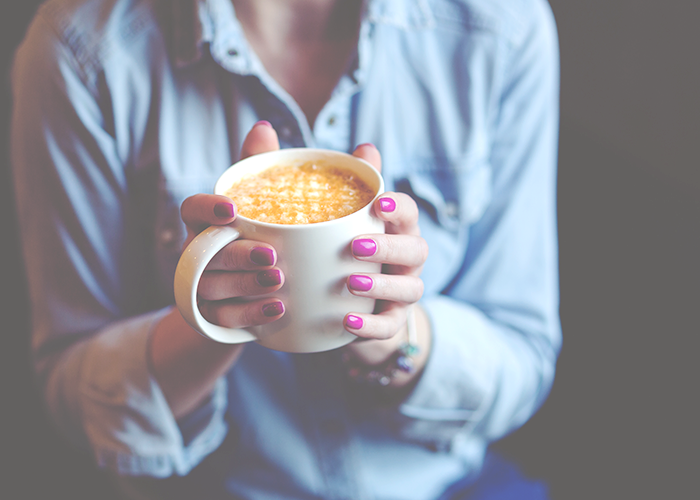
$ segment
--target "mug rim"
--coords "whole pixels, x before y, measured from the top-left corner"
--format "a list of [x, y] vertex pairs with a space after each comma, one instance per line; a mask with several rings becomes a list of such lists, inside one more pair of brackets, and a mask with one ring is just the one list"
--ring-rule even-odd
[[[287, 148], [256, 154], [240, 160], [231, 165], [220, 175], [215, 184], [214, 189], [214, 194], [225, 196], [219, 189], [222, 181], [233, 168], [245, 162], [259, 160], [261, 157], [294, 154], [295, 153], [304, 156], [322, 155], [343, 157], [346, 161], [348, 160], [353, 161], [368, 167], [370, 171], [374, 173], [378, 182], [374, 195], [368, 203], [357, 210], [353, 212], [338, 218], [321, 222], [294, 224], [286, 224], [266, 222], [246, 217], [236, 212], [234, 221], [241, 219], [245, 222], [263, 227], [272, 228], [279, 230], [294, 230], [294, 228], [322, 227], [332, 224], [336, 224], [370, 207], [374, 202], [384, 191], [384, 181], [380, 171], [367, 161], [345, 152], [319, 148], [302, 148]], [[275, 165], [270, 165], [260, 170], [262, 171]]]

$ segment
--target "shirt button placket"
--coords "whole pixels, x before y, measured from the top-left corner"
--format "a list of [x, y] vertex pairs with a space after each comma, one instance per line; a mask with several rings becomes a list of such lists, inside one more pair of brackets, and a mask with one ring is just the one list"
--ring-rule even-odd
[[342, 151], [348, 151], [353, 145], [350, 144], [350, 123], [349, 114], [350, 100], [344, 96], [335, 96], [322, 112], [314, 128], [314, 133], [318, 147]]
[[320, 470], [323, 476], [326, 489], [323, 498], [327, 500], [361, 500], [364, 496], [358, 483], [356, 464], [353, 458], [354, 454], [351, 434], [346, 416], [346, 406], [344, 401], [338, 398], [337, 392], [339, 387], [333, 369], [325, 365], [333, 356], [320, 356], [309, 358], [298, 365], [303, 382], [306, 402], [306, 414], [312, 429], [313, 443], [317, 454]]

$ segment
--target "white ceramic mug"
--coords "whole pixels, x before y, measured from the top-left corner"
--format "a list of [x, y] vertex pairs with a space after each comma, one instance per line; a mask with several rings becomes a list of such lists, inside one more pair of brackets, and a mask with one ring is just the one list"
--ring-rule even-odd
[[[312, 224], [289, 225], [260, 222], [240, 215], [228, 226], [211, 226], [196, 237], [183, 252], [176, 269], [174, 284], [176, 304], [186, 321], [201, 334], [221, 343], [239, 343], [254, 341], [272, 349], [289, 352], [320, 352], [343, 346], [357, 337], [344, 330], [343, 319], [348, 312], [368, 313], [374, 309], [374, 300], [352, 295], [346, 288], [346, 278], [353, 273], [377, 273], [381, 271], [381, 264], [358, 261], [352, 257], [350, 242], [358, 235], [384, 233], [384, 223], [371, 214], [372, 203], [384, 190], [383, 180], [379, 172], [367, 162], [348, 154], [333, 151], [305, 148], [279, 150], [252, 156], [235, 164], [225, 171], [217, 182], [214, 190], [215, 194], [223, 194], [240, 177], [278, 165], [298, 165], [311, 160], [351, 170], [376, 192], [372, 202], [358, 211], [338, 219]], [[224, 246], [239, 238], [270, 243], [278, 253], [277, 265], [285, 275], [285, 282], [281, 289], [268, 295], [280, 298], [285, 305], [285, 314], [279, 319], [268, 324], [240, 329], [232, 329], [209, 323], [201, 314], [197, 305], [197, 288], [205, 267]]]

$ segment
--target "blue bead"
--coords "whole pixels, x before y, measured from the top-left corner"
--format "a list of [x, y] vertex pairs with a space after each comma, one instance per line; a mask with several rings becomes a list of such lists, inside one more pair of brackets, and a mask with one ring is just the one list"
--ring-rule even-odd
[[412, 359], [408, 357], [404, 356], [399, 356], [396, 361], [398, 368], [405, 372], [410, 373], [414, 370], [414, 363]]

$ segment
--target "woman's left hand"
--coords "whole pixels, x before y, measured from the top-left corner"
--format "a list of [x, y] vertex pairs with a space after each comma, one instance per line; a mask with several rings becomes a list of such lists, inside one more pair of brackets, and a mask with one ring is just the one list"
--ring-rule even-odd
[[[346, 358], [350, 358], [351, 362], [371, 366], [381, 364], [398, 349], [399, 345], [406, 341], [407, 317], [411, 307], [416, 308], [419, 342], [422, 352], [418, 359], [419, 365], [425, 362], [430, 342], [430, 336], [424, 312], [416, 304], [423, 294], [423, 283], [419, 276], [428, 254], [428, 245], [420, 235], [418, 223], [418, 209], [414, 200], [406, 194], [386, 192], [376, 200], [373, 207], [374, 214], [386, 223], [386, 234], [361, 235], [353, 240], [351, 248], [355, 258], [359, 260], [382, 263], [382, 274], [354, 274], [348, 277], [347, 286], [352, 294], [377, 300], [374, 313], [368, 314], [350, 312], [344, 319], [345, 329], [367, 341], [356, 341], [346, 347]], [[373, 145], [362, 145], [357, 148], [353, 154], [366, 160], [381, 170], [381, 157]], [[408, 382], [408, 377], [402, 377], [402, 382]]]

